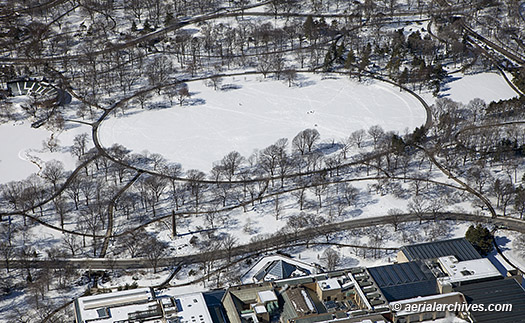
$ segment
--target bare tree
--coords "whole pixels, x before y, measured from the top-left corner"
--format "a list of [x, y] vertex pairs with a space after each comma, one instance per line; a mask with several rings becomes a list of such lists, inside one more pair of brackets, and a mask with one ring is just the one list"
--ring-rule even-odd
[[349, 136], [349, 141], [356, 144], [358, 148], [361, 148], [365, 135], [365, 132], [362, 128], [351, 133], [350, 138]]
[[257, 61], [258, 59], [257, 66], [257, 71], [263, 74], [263, 77], [266, 78], [268, 74], [272, 69], [272, 62], [271, 57], [266, 53], [264, 53], [260, 55], [257, 55]]
[[194, 199], [194, 203], [195, 211], [199, 210], [200, 203], [203, 192], [204, 185], [200, 181], [205, 179], [205, 174], [201, 171], [194, 169], [192, 169], [187, 172], [187, 177], [189, 180], [187, 184], [190, 190], [190, 192]]
[[401, 209], [393, 208], [394, 209], [390, 209], [387, 211], [387, 215], [390, 217], [390, 221], [393, 226], [394, 226], [394, 231], [397, 231], [400, 223], [400, 221], [399, 216], [404, 213], [403, 212]]
[[375, 248], [376, 249], [373, 249], [374, 258], [378, 258], [379, 256], [379, 249], [377, 249], [382, 247], [384, 241], [388, 239], [388, 231], [382, 226], [376, 226], [369, 229], [369, 235], [371, 246]]
[[14, 257], [15, 253], [15, 245], [12, 244], [13, 236], [16, 231], [14, 227], [10, 222], [6, 224], [2, 223], [0, 226], [0, 254], [5, 262], [7, 273], [10, 269], [10, 260]]
[[64, 229], [64, 225], [66, 213], [69, 211], [68, 208], [68, 204], [66, 199], [62, 196], [59, 196], [53, 199], [53, 205], [57, 214], [59, 215], [61, 228]]
[[[17, 208], [21, 207], [21, 194], [24, 188], [22, 182], [12, 181], [5, 184], [1, 184], [0, 187], [3, 199], [13, 205], [13, 209], [17, 210]], [[2, 220], [2, 216], [0, 214], [0, 220]]]
[[315, 144], [320, 138], [319, 132], [315, 129], [305, 129], [297, 134], [293, 139], [292, 142], [293, 147], [303, 155], [307, 152], [311, 152]]
[[153, 268], [154, 273], [156, 275], [159, 262], [162, 257], [166, 254], [167, 244], [153, 237], [151, 237], [145, 241], [144, 246], [146, 249], [146, 256], [150, 264]]
[[215, 75], [210, 78], [211, 85], [213, 86], [213, 87], [215, 91], [219, 88], [223, 81], [223, 78], [219, 75]]
[[223, 248], [227, 251], [228, 255], [228, 263], [231, 263], [232, 251], [236, 244], [237, 246], [238, 240], [238, 239], [227, 233], [222, 240], [222, 244]]
[[410, 212], [416, 215], [419, 219], [419, 224], [422, 224], [422, 222], [424, 215], [428, 210], [429, 207], [428, 202], [423, 196], [419, 195], [420, 196], [414, 196], [408, 204], [408, 208]]
[[359, 194], [359, 190], [348, 183], [341, 183], [341, 187], [339, 187], [339, 191], [342, 196], [346, 202], [348, 206], [352, 206], [357, 207], [358, 200]]
[[118, 238], [117, 243], [117, 248], [127, 252], [131, 258], [139, 257], [144, 255], [149, 252], [149, 246], [147, 242], [151, 241], [149, 236], [144, 229], [140, 229], [135, 231], [130, 232]]
[[328, 271], [333, 271], [339, 265], [341, 260], [340, 257], [339, 253], [331, 248], [328, 248], [323, 252], [322, 259]]
[[142, 192], [146, 193], [145, 200], [149, 203], [152, 208], [153, 216], [156, 216], [156, 206], [159, 201], [161, 196], [166, 188], [168, 184], [168, 180], [163, 177], [155, 176], [144, 177], [146, 178], [141, 182], [144, 184], [145, 190]]
[[222, 168], [226, 171], [226, 175], [228, 179], [229, 180], [233, 179], [232, 178], [236, 173], [244, 161], [245, 159], [240, 153], [236, 151], [231, 151], [233, 152], [228, 153], [221, 161]]
[[297, 78], [297, 72], [293, 69], [287, 69], [283, 71], [284, 76], [288, 83], [288, 86], [291, 87], [294, 83], [294, 82]]
[[149, 81], [150, 86], [155, 87], [161, 86], [169, 81], [170, 75], [172, 75], [175, 70], [170, 60], [165, 56], [155, 56], [153, 60], [146, 66], [146, 75]]
[[68, 233], [65, 233], [63, 237], [62, 244], [62, 245], [64, 249], [68, 249], [71, 256], [74, 257], [79, 249], [80, 249], [80, 244], [76, 235]]
[[58, 190], [57, 189], [57, 185], [64, 177], [64, 167], [62, 161], [52, 160], [47, 162], [46, 161], [44, 168], [41, 173], [41, 176], [45, 179], [52, 183], [54, 191]]
[[375, 149], [377, 144], [377, 143], [382, 136], [384, 135], [384, 131], [381, 126], [377, 125], [373, 125], [375, 126], [371, 126], [368, 130], [368, 133], [372, 138], [374, 146]]
[[88, 141], [88, 134], [86, 133], [81, 133], [83, 134], [76, 135], [73, 140], [73, 144], [71, 148], [71, 153], [76, 156], [79, 159], [86, 153]]
[[179, 101], [179, 105], [182, 106], [191, 96], [191, 95], [187, 86], [181, 88], [176, 92], [178, 101]]

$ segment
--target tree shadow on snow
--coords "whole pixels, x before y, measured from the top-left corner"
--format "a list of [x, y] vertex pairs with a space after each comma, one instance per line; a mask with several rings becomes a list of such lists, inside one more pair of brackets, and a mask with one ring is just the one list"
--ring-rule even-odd
[[512, 241], [507, 238], [508, 237], [502, 236], [495, 236], [494, 239], [497, 244], [502, 251], [510, 250], [510, 247], [508, 247], [508, 244]]
[[361, 215], [362, 213], [363, 215], [363, 210], [361, 209], [354, 209], [345, 213], [347, 214], [351, 217], [357, 217]]
[[334, 141], [332, 142], [319, 143], [317, 150], [318, 151], [325, 155], [328, 155], [335, 152], [339, 150], [343, 147], [343, 145]]
[[192, 99], [188, 100], [187, 104], [188, 106], [192, 106], [205, 105], [206, 104], [206, 100], [199, 98], [195, 98], [197, 99]]
[[220, 90], [223, 91], [228, 91], [237, 90], [242, 88], [242, 86], [237, 84], [233, 84], [229, 83], [230, 84], [225, 84], [221, 86]]
[[358, 259], [349, 256], [345, 256], [343, 255], [340, 262], [339, 267], [344, 268], [349, 268], [358, 266], [360, 262]]
[[76, 129], [74, 128], [78, 128], [82, 125], [80, 124], [75, 122], [71, 122], [69, 121], [65, 123], [63, 129], [67, 131], [67, 130]]
[[316, 82], [310, 79], [307, 76], [299, 74], [296, 77], [295, 84], [299, 87], [306, 87], [311, 86], [316, 84]]

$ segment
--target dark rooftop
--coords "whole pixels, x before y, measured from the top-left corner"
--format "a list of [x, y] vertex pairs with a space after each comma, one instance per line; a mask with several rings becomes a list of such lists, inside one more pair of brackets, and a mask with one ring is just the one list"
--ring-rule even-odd
[[438, 293], [436, 279], [424, 263], [420, 261], [404, 263], [369, 268], [368, 271], [389, 302], [413, 298], [419, 296], [426, 296], [433, 295]]
[[447, 256], [455, 256], [460, 261], [472, 260], [481, 258], [481, 256], [465, 238], [456, 238], [458, 239], [453, 239], [417, 244], [401, 247], [400, 249], [405, 255], [409, 261], [432, 259]]
[[485, 304], [485, 309], [490, 304], [512, 304], [512, 311], [508, 312], [500, 311], [480, 311], [470, 312], [475, 322], [491, 322], [506, 323], [525, 322], [525, 291], [515, 279], [505, 279], [499, 280], [476, 283], [462, 286], [455, 288], [455, 290], [464, 294], [466, 299], [469, 304]]
[[204, 298], [209, 311], [213, 322], [220, 323], [224, 323], [228, 322], [221, 301], [226, 291], [224, 290], [216, 290], [212, 291], [203, 293]]
[[299, 269], [301, 271], [306, 274], [310, 274], [310, 272], [304, 269], [300, 268], [285, 261], [281, 260], [275, 260], [267, 265], [257, 273], [256, 272], [255, 278], [260, 281], [264, 279], [267, 275], [271, 275], [275, 277], [275, 279], [282, 279], [291, 277], [292, 273]]

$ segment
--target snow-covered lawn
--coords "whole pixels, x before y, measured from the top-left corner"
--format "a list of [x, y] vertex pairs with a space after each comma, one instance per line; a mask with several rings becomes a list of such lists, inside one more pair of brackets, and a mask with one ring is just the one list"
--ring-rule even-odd
[[49, 137], [50, 133], [44, 129], [32, 129], [28, 121], [21, 123], [14, 123], [12, 122], [0, 125], [0, 138], [3, 138], [0, 159], [0, 183], [2, 183], [14, 180], [19, 180], [25, 178], [31, 174], [39, 171], [39, 168], [34, 163], [30, 161], [27, 155], [28, 151], [35, 149], [42, 149], [42, 141]]
[[498, 101], [504, 99], [508, 99], [517, 96], [517, 93], [508, 85], [503, 76], [496, 73], [485, 72], [471, 75], [453, 74], [453, 81], [447, 84], [446, 85], [440, 95], [465, 104], [475, 98], [482, 98], [487, 104], [493, 101]]
[[247, 157], [256, 149], [263, 149], [280, 138], [292, 139], [298, 132], [307, 128], [317, 128], [323, 140], [340, 139], [359, 129], [367, 129], [376, 123], [385, 129], [403, 133], [405, 129], [411, 130], [425, 123], [425, 112], [422, 106], [414, 97], [387, 84], [375, 81], [358, 83], [345, 77], [323, 80], [320, 75], [301, 75], [300, 86], [289, 87], [284, 81], [265, 80], [255, 76], [225, 78], [223, 85], [230, 84], [237, 89], [216, 91], [200, 82], [193, 82], [188, 84], [193, 99], [202, 99], [199, 104], [181, 107], [175, 102], [172, 108], [151, 110], [106, 120], [101, 126], [100, 141], [106, 146], [119, 143], [137, 152], [147, 150], [152, 153], [160, 153], [169, 160], [180, 162], [186, 169], [195, 168], [207, 171], [211, 169], [213, 162], [219, 160], [230, 151], [236, 150]]
[[[54, 134], [54, 138], [58, 140], [59, 148], [54, 152], [44, 151], [43, 146], [43, 141], [48, 141], [53, 133], [42, 127], [37, 129], [31, 127], [31, 123], [27, 120], [23, 121], [11, 122], [0, 124], [0, 138], [2, 138], [2, 143], [0, 151], [0, 183], [4, 183], [15, 180], [21, 180], [26, 178], [31, 174], [39, 172], [39, 167], [44, 167], [46, 161], [54, 159], [59, 160], [63, 163], [66, 170], [73, 170], [76, 165], [76, 160], [70, 154], [67, 147], [72, 145], [74, 136], [81, 133], [90, 131], [89, 127], [84, 125], [72, 124], [68, 125], [69, 129], [63, 132]], [[89, 147], [93, 146], [89, 143]]]

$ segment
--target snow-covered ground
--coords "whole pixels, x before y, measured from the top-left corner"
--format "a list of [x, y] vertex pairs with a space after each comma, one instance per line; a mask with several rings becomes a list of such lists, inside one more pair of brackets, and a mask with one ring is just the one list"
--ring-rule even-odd
[[223, 85], [230, 84], [237, 89], [216, 91], [201, 82], [193, 82], [188, 84], [193, 99], [200, 99], [199, 104], [180, 107], [176, 103], [170, 108], [152, 110], [109, 119], [102, 124], [100, 136], [102, 143], [106, 146], [119, 143], [137, 152], [147, 150], [152, 153], [159, 153], [168, 159], [182, 164], [186, 169], [195, 168], [207, 171], [211, 169], [213, 163], [234, 149], [247, 157], [256, 149], [263, 149], [280, 138], [292, 139], [298, 132], [307, 128], [314, 128], [318, 130], [323, 140], [340, 139], [359, 129], [367, 129], [373, 125], [380, 125], [387, 131], [391, 130], [402, 133], [407, 129], [411, 130], [425, 123], [425, 112], [421, 104], [410, 94], [402, 92], [388, 84], [376, 81], [362, 84], [341, 76], [333, 79], [322, 79], [321, 75], [300, 75], [299, 86], [288, 87], [284, 81], [264, 80], [259, 76], [226, 78]]
[[465, 104], [475, 98], [481, 98], [487, 103], [504, 99], [508, 99], [517, 96], [517, 93], [508, 85], [503, 76], [496, 73], [482, 73], [469, 75], [453, 74], [452, 81], [445, 86], [440, 95]]
[[524, 258], [525, 252], [523, 252], [523, 245], [520, 245], [520, 241], [517, 239], [520, 234], [516, 232], [507, 230], [499, 230], [495, 237], [496, 242], [499, 246], [503, 253], [513, 265], [518, 267], [521, 271], [525, 271], [525, 260]]
[[42, 149], [42, 141], [50, 136], [49, 130], [41, 129], [35, 129], [31, 128], [30, 123], [26, 122], [12, 122], [0, 125], [0, 138], [2, 138], [2, 145], [0, 159], [0, 183], [2, 183], [14, 180], [19, 180], [25, 178], [31, 174], [39, 171], [38, 166], [32, 162], [27, 154], [32, 150], [38, 150]]
[[[170, 160], [180, 162], [186, 168], [210, 169], [213, 163], [232, 150], [236, 150], [247, 157], [253, 150], [264, 148], [282, 137], [292, 139], [297, 132], [309, 127], [317, 128], [323, 139], [339, 140], [355, 130], [378, 124], [385, 129], [403, 133], [406, 128], [411, 129], [424, 123], [425, 115], [420, 103], [407, 93], [401, 93], [393, 87], [385, 83], [360, 84], [343, 77], [321, 80], [321, 76], [308, 74], [296, 82], [303, 86], [288, 87], [286, 83], [252, 76], [225, 79], [223, 84], [233, 84], [240, 88], [226, 91], [216, 91], [200, 82], [193, 82], [188, 85], [194, 99], [205, 100], [197, 105], [179, 107], [175, 101], [173, 108], [144, 111], [117, 118], [113, 117], [103, 123], [101, 130], [101, 140], [107, 147], [118, 142], [138, 152], [144, 150], [161, 153]], [[0, 156], [0, 183], [23, 179], [39, 170], [35, 162], [42, 164], [52, 159], [62, 160], [66, 169], [74, 169], [75, 161], [66, 151], [51, 153], [42, 152], [42, 142], [51, 137], [51, 133], [43, 128], [31, 129], [29, 121], [0, 124], [0, 138], [9, 138], [3, 141]], [[481, 73], [472, 75], [454, 74], [454, 80], [446, 85], [442, 92], [443, 96], [465, 103], [476, 97], [483, 98], [486, 102], [514, 97], [516, 93], [510, 88], [501, 75], [494, 73]], [[68, 123], [72, 128], [58, 135], [59, 144], [64, 147], [71, 145], [74, 135], [91, 130], [87, 126]], [[422, 95], [429, 104], [436, 100], [428, 92]]]
[[[230, 90], [215, 91], [199, 81], [188, 84], [195, 105], [178, 106], [176, 102], [169, 108], [145, 110], [135, 107], [127, 111], [124, 117], [112, 116], [102, 124], [101, 135], [102, 142], [106, 147], [118, 142], [138, 152], [145, 150], [161, 153], [170, 160], [180, 162], [186, 168], [209, 170], [213, 162], [219, 160], [231, 150], [237, 150], [247, 157], [254, 149], [262, 149], [284, 136], [291, 140], [296, 133], [306, 128], [317, 128], [325, 141], [339, 140], [355, 130], [378, 124], [385, 129], [403, 133], [425, 123], [425, 111], [414, 97], [387, 84], [373, 81], [359, 84], [344, 77], [323, 80], [321, 75], [304, 74], [298, 81], [302, 86], [288, 87], [287, 82], [253, 76], [226, 78], [222, 84], [233, 84]], [[25, 158], [28, 153], [39, 158], [41, 166], [50, 159], [60, 159], [68, 170], [74, 168], [75, 161], [67, 151], [77, 133], [90, 132], [90, 127], [67, 122], [65, 131], [57, 135], [61, 146], [56, 153], [42, 152], [42, 141], [49, 138], [52, 133], [44, 129], [32, 129], [29, 121], [0, 124], [0, 138], [6, 138], [0, 152], [0, 183], [24, 178], [39, 168]], [[273, 203], [271, 199], [248, 209], [246, 213], [239, 209], [231, 212], [222, 220], [217, 220], [217, 235], [229, 234], [238, 239], [239, 244], [247, 243], [253, 236], [271, 234], [286, 226], [289, 217], [298, 213], [296, 202], [290, 198], [281, 200], [283, 210], [278, 218], [270, 211]], [[499, 75], [492, 72], [465, 76], [446, 85], [443, 93], [446, 97], [466, 103], [477, 96], [489, 101], [512, 97], [516, 95]], [[348, 208], [337, 221], [382, 215], [392, 208], [406, 209], [407, 200], [388, 195], [381, 196], [373, 194], [354, 208]], [[351, 248], [333, 248], [341, 254], [341, 267], [387, 265], [396, 254], [392, 252], [374, 258], [370, 253], [364, 257]], [[137, 282], [141, 287], [161, 283], [169, 274], [168, 269], [156, 274], [146, 271], [139, 271], [116, 277], [104, 287], [114, 287]], [[197, 248], [190, 245], [189, 239], [197, 234], [172, 239], [164, 226], [151, 226], [146, 230], [157, 232], [160, 239], [168, 242], [177, 255], [192, 254]], [[34, 248], [41, 253], [58, 243], [62, 237], [61, 233], [51, 229], [36, 227], [28, 235], [41, 237], [34, 240]], [[320, 263], [327, 246], [309, 246], [286, 250], [296, 259], [306, 263]], [[208, 227], [204, 217], [191, 217], [180, 221], [180, 232], [184, 233]], [[366, 245], [371, 242], [364, 231], [359, 237], [346, 234], [336, 235], [331, 241], [341, 243]], [[172, 282], [178, 284], [188, 283], [198, 277], [190, 271], [199, 272], [198, 264], [182, 269]], [[463, 236], [470, 223], [438, 223], [448, 228], [447, 238]], [[398, 247], [405, 244], [399, 233], [393, 233], [392, 226], [387, 226], [384, 247]], [[433, 224], [423, 227], [414, 222], [405, 229], [412, 235], [425, 239]], [[509, 244], [504, 254], [523, 263], [523, 258]], [[366, 192], [373, 180], [352, 183], [362, 192]], [[427, 93], [422, 93], [430, 105], [436, 100]], [[150, 103], [165, 104], [162, 97], [155, 97]], [[16, 306], [16, 301], [2, 302], [0, 306]], [[66, 226], [73, 226], [75, 219], [66, 219]], [[248, 270], [253, 263], [242, 267], [241, 274]], [[201, 283], [190, 288], [205, 289]], [[465, 202], [464, 209], [471, 209], [470, 203]], [[447, 182], [444, 178], [435, 179]]]
[[[67, 147], [72, 145], [74, 136], [85, 132], [89, 132], [90, 128], [84, 125], [74, 124], [70, 124], [70, 129], [63, 132], [54, 134], [42, 127], [37, 129], [31, 127], [31, 123], [25, 119], [25, 121], [11, 122], [0, 124], [0, 136], [3, 140], [0, 152], [0, 183], [5, 183], [11, 181], [24, 179], [34, 173], [39, 173], [40, 167], [44, 167], [46, 161], [49, 161], [54, 159], [62, 162], [66, 170], [73, 170], [76, 165], [76, 160], [68, 151]], [[51, 152], [45, 150], [42, 142], [50, 140], [52, 134], [58, 141], [59, 146], [57, 151]]]

